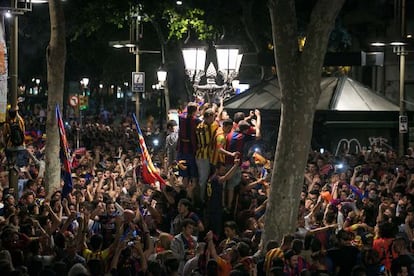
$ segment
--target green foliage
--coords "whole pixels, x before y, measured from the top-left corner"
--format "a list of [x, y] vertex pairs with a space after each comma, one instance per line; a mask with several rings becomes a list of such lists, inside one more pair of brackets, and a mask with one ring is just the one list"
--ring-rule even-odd
[[[110, 26], [114, 26], [119, 29], [123, 29], [128, 28], [128, 22], [130, 15], [130, 8], [133, 1], [127, 0], [112, 1], [110, 0], [94, 0], [83, 2], [81, 11], [78, 9], [81, 0], [73, 0], [76, 4], [71, 5], [73, 10], [69, 13], [69, 21], [73, 21], [73, 25], [69, 24], [72, 28], [68, 30], [69, 36], [72, 41], [78, 39], [83, 36], [88, 37]], [[216, 33], [215, 27], [207, 23], [204, 9], [196, 8], [176, 9], [175, 5], [168, 5], [165, 3], [150, 1], [144, 1], [140, 13], [143, 17], [143, 21], [158, 21], [159, 25], [167, 27], [163, 31], [167, 33], [168, 39], [180, 40], [186, 37], [190, 34], [195, 36], [201, 41], [212, 39]]]
[[[105, 26], [110, 25], [114, 26], [119, 29], [124, 28], [128, 26], [128, 21], [127, 21], [130, 10], [129, 11], [130, 4], [126, 1], [111, 1], [107, 0], [97, 1], [89, 1], [80, 3], [79, 0], [75, 0], [69, 5], [67, 5], [66, 10], [68, 25], [68, 34], [72, 42], [82, 37], [88, 37], [105, 28]], [[78, 9], [80, 5], [83, 9]]]
[[164, 11], [163, 18], [167, 21], [167, 25], [169, 30], [168, 39], [175, 39], [179, 40], [184, 38], [185, 35], [189, 35], [193, 31], [196, 35], [198, 40], [204, 41], [213, 38], [215, 34], [215, 28], [211, 25], [207, 24], [204, 18], [205, 13], [204, 10], [194, 8], [187, 10], [182, 14], [173, 9], [167, 9]]

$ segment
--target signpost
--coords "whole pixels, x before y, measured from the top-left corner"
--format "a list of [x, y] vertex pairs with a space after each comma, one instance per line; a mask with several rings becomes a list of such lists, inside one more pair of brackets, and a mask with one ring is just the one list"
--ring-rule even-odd
[[141, 93], [145, 91], [145, 73], [143, 72], [132, 72], [132, 92], [139, 92]]
[[406, 115], [403, 115], [399, 116], [399, 132], [402, 133], [407, 133], [408, 131], [408, 117]]
[[71, 96], [69, 100], [69, 104], [73, 107], [77, 107], [79, 103], [79, 98], [75, 95], [73, 96]]

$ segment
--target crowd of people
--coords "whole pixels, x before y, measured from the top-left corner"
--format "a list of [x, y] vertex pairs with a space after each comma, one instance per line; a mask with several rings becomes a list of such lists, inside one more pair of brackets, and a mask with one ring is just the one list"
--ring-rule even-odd
[[[158, 164], [158, 172], [166, 183], [147, 183], [142, 176], [143, 162], [134, 122], [128, 116], [111, 124], [97, 121], [86, 122], [81, 137], [81, 147], [75, 148], [79, 130], [69, 122], [67, 132], [70, 143], [73, 188], [65, 198], [62, 192], [63, 184], [51, 194], [46, 193], [44, 179], [44, 136], [26, 136], [25, 149], [17, 164], [19, 189], [15, 191], [9, 184], [6, 153], [10, 143], [10, 126], [4, 126], [2, 161], [0, 176], [0, 275], [246, 275], [414, 275], [414, 205], [414, 152], [410, 148], [405, 156], [397, 156], [395, 152], [374, 147], [355, 153], [342, 152], [337, 157], [328, 152], [310, 152], [304, 178], [300, 204], [296, 233], [287, 233], [283, 238], [262, 244], [261, 237], [272, 172], [272, 158], [268, 153], [252, 150], [252, 146], [261, 136], [261, 115], [259, 109], [246, 114], [237, 111], [231, 119], [222, 106], [194, 103], [187, 105], [177, 121], [169, 120], [161, 148], [151, 156]], [[142, 129], [148, 145], [153, 135], [150, 124]], [[31, 131], [36, 129], [28, 119], [24, 128]]]

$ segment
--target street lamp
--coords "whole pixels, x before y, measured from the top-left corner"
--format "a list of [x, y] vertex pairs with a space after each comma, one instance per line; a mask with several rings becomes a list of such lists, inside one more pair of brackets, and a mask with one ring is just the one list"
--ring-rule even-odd
[[[238, 75], [239, 70], [242, 58], [242, 54], [240, 54], [238, 47], [219, 45], [215, 47], [216, 51], [218, 69], [218, 73], [212, 61], [209, 64], [205, 72], [206, 58], [206, 47], [194, 47], [181, 49], [183, 56], [186, 72], [192, 82], [195, 92], [195, 96], [200, 96], [209, 101], [219, 98], [225, 98], [230, 96], [234, 91], [234, 87], [232, 87], [232, 82]], [[224, 83], [221, 85], [217, 83], [217, 77], [219, 72], [223, 77]], [[200, 83], [204, 75], [206, 78], [206, 83]]]
[[403, 156], [405, 151], [404, 140], [405, 133], [409, 132], [408, 131], [408, 121], [407, 117], [405, 113], [405, 56], [408, 54], [405, 50], [405, 46], [398, 43], [390, 43], [393, 47], [393, 52], [399, 56], [399, 105], [400, 109], [399, 114], [399, 155]]
[[103, 90], [104, 86], [102, 83], [99, 83], [98, 88], [99, 86], [99, 93], [98, 93], [100, 100], [100, 110], [102, 111], [104, 108], [104, 94]]
[[81, 84], [85, 87], [87, 87], [89, 83], [89, 78], [85, 77], [81, 79]]
[[185, 67], [187, 74], [190, 78], [193, 83], [194, 84], [198, 84], [202, 75], [204, 74], [206, 59], [206, 47], [196, 47], [194, 48], [183, 48], [182, 51]]
[[412, 36], [406, 34], [406, 0], [399, 0], [398, 11], [396, 14], [396, 25], [395, 33], [398, 34], [398, 39], [388, 44], [383, 42], [379, 42], [371, 43], [371, 46], [379, 47], [390, 46], [395, 54], [399, 56], [399, 109], [400, 107], [399, 116], [399, 151], [398, 149], [399, 156], [403, 156], [405, 151], [404, 138], [408, 130], [408, 118], [405, 111], [405, 72], [406, 68], [405, 63], [405, 57], [408, 53], [406, 39]]
[[4, 11], [4, 16], [10, 20], [10, 48], [9, 61], [10, 95], [10, 104], [13, 109], [17, 107], [18, 81], [18, 16], [32, 11], [32, 3], [38, 3], [34, 0], [12, 0], [7, 3], [10, 3], [10, 6], [0, 6], [0, 10]]
[[33, 87], [30, 88], [29, 92], [30, 92], [29, 94], [35, 95], [39, 95], [40, 93], [40, 79], [38, 78], [32, 78], [32, 82], [34, 83]]
[[[157, 71], [157, 74], [158, 84], [154, 85], [153, 89], [159, 90], [163, 90], [164, 94], [165, 114], [168, 115], [168, 112], [170, 108], [169, 94], [169, 90], [167, 82], [167, 71], [163, 64]], [[162, 115], [161, 117], [162, 112], [160, 112], [160, 131], [162, 131], [162, 119], [163, 121]], [[162, 100], [161, 102], [161, 108], [162, 106]]]
[[[17, 109], [18, 81], [18, 15], [21, 15], [32, 10], [32, 4], [30, 0], [9, 0], [10, 6], [0, 6], [0, 10], [6, 11], [5, 17], [9, 17], [10, 21], [10, 48], [8, 76], [10, 79], [10, 104], [12, 109]], [[9, 173], [9, 184], [14, 190], [16, 193], [18, 190], [18, 172], [10, 166]], [[0, 110], [0, 114], [5, 114], [7, 105], [7, 97], [5, 93], [1, 93], [4, 95], [0, 99], [2, 110]], [[7, 52], [4, 46], [3, 36], [1, 39], [1, 43], [3, 47], [2, 56], [3, 54], [2, 60], [3, 66], [5, 63], [4, 57]], [[14, 164], [17, 152], [12, 152], [12, 159], [7, 161]], [[4, 30], [2, 23], [0, 27]], [[15, 197], [18, 199], [18, 192]], [[2, 91], [4, 88], [2, 84]], [[6, 72], [1, 74], [7, 74]]]
[[216, 50], [218, 66], [218, 70], [224, 75], [225, 82], [231, 83], [232, 81], [238, 74], [242, 59], [243, 55], [239, 53], [239, 49], [235, 46], [216, 46]]
[[167, 76], [167, 72], [165, 68], [164, 67], [160, 67], [157, 71], [157, 78], [159, 83], [164, 84], [166, 82]]
[[79, 100], [78, 102], [77, 109], [79, 117], [79, 125], [77, 129], [76, 145], [78, 149], [80, 146], [80, 141], [81, 139], [80, 130], [82, 127], [82, 110], [87, 108], [88, 102], [87, 90], [88, 88], [89, 82], [89, 78], [85, 77], [84, 77], [80, 80], [80, 84], [82, 89], [82, 95], [78, 95]]
[[406, 49], [407, 44], [402, 41], [393, 41], [388, 43], [381, 41], [371, 43], [371, 46], [376, 47], [391, 47], [394, 54], [399, 55], [399, 133], [398, 152], [400, 156], [403, 156], [405, 151], [405, 136], [408, 131], [408, 118], [406, 114], [405, 101], [405, 72], [406, 68], [405, 63], [405, 58], [408, 53]]
[[82, 87], [84, 92], [86, 92], [87, 89], [89, 84], [89, 78], [85, 77], [81, 79], [80, 83]]
[[129, 84], [126, 80], [123, 84], [122, 89], [123, 90], [122, 92], [124, 100], [124, 112], [126, 116], [128, 113], [128, 97], [132, 96], [132, 95], [129, 91]]
[[[128, 41], [113, 41], [109, 42], [109, 46], [116, 48], [128, 48], [130, 53], [133, 53], [135, 56], [135, 72], [139, 72], [140, 64], [140, 60], [139, 56], [140, 52], [139, 50], [138, 43], [142, 34], [142, 31], [140, 27], [141, 22], [142, 18], [140, 14], [140, 10], [141, 6], [137, 5], [131, 7], [129, 15], [130, 31], [130, 36]], [[139, 101], [140, 97], [140, 93], [137, 91], [133, 91], [136, 95], [135, 110], [137, 121], [139, 121], [140, 114], [140, 103]], [[132, 87], [134, 87], [134, 80], [132, 80]]]

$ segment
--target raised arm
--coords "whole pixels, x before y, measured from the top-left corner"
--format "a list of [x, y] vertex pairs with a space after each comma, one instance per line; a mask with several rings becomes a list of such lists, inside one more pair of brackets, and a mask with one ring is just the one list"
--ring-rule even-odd
[[219, 179], [218, 179], [220, 183], [223, 183], [228, 180], [233, 176], [237, 169], [240, 163], [240, 159], [236, 158], [235, 157], [233, 166], [227, 172], [224, 176], [219, 177]]
[[[54, 233], [59, 226], [61, 222], [61, 220], [56, 214], [51, 207], [50, 204], [45, 202], [44, 205], [47, 211], [51, 216], [52, 221], [52, 225], [49, 231], [50, 231], [49, 235], [50, 234]], [[62, 211], [62, 208], [61, 209]]]
[[[127, 247], [127, 245], [126, 241], [123, 241], [119, 243], [116, 248], [111, 262], [110, 268], [111, 272], [115, 270], [116, 272], [118, 265], [119, 259], [122, 251]], [[111, 275], [117, 275], [117, 273], [115, 273]]]
[[256, 116], [256, 124], [255, 128], [256, 132], [256, 139], [260, 139], [261, 137], [261, 114], [259, 110], [257, 109], [256, 108], [254, 112]]
[[[63, 225], [60, 229], [60, 232], [65, 232], [76, 218], [76, 212], [74, 211], [72, 211], [65, 221]], [[80, 230], [81, 229], [78, 229], [78, 233]]]
[[214, 232], [210, 231], [208, 233], [207, 231], [206, 237], [208, 244], [208, 250], [210, 254], [210, 255], [215, 261], [218, 257], [218, 256], [213, 239], [213, 233]]
[[[135, 241], [133, 245], [135, 247], [132, 249], [136, 250], [136, 251], [140, 258], [139, 257], [141, 267], [143, 272], [146, 272], [148, 266], [147, 264], [147, 260], [149, 255], [147, 256], [144, 252], [140, 241]], [[152, 253], [153, 252], [149, 253], [152, 254]]]

